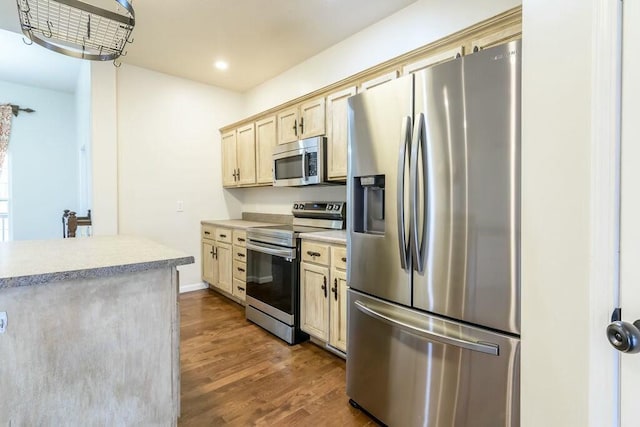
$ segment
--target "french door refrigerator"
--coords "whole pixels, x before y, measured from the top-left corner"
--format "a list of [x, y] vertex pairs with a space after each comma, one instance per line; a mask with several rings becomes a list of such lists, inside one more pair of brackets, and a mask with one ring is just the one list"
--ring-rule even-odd
[[398, 426], [519, 426], [520, 301], [519, 268], [520, 201], [520, 146], [521, 44], [517, 41], [478, 52], [433, 67], [364, 92], [349, 99], [348, 241], [348, 312], [347, 395], [358, 405], [386, 424]]

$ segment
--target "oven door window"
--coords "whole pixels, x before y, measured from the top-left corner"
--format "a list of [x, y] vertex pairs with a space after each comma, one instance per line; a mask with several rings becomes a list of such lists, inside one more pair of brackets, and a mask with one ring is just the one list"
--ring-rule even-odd
[[303, 155], [301, 154], [274, 160], [274, 164], [275, 176], [276, 180], [281, 180], [302, 178], [302, 161]]
[[298, 273], [295, 260], [291, 261], [281, 257], [267, 254], [253, 250], [248, 250], [247, 263], [247, 295], [248, 295], [285, 313], [290, 315], [294, 315], [295, 300], [298, 291], [293, 289], [297, 283], [297, 277]]

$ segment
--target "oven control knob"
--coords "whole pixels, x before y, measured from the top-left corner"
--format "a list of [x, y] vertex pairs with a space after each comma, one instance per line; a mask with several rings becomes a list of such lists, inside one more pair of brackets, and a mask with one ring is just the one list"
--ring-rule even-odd
[[300, 210], [304, 210], [304, 204], [301, 204], [298, 206]]
[[294, 209], [298, 209], [299, 207], [299, 205], [298, 204], [294, 204], [293, 207]]
[[340, 210], [340, 205], [334, 205], [334, 210]]
[[328, 204], [327, 209], [327, 210], [331, 210], [333, 209], [333, 205], [332, 204]]

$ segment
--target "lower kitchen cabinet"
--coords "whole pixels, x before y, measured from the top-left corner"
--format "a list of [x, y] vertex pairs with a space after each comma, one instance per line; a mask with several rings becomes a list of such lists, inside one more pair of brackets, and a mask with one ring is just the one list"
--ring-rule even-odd
[[332, 306], [330, 312], [330, 325], [329, 344], [334, 347], [346, 353], [347, 339], [347, 287], [346, 272], [334, 268], [331, 270], [332, 284], [331, 293], [332, 297], [331, 302]]
[[201, 243], [202, 253], [202, 269], [201, 274], [202, 280], [212, 286], [225, 292], [232, 293], [232, 245], [226, 242], [231, 242], [231, 230], [221, 228], [217, 228], [210, 225], [202, 225]]
[[328, 327], [329, 313], [328, 284], [329, 276], [329, 268], [302, 262], [300, 268], [301, 275], [300, 286], [301, 289], [300, 294], [301, 301], [300, 305], [301, 323], [301, 329], [313, 336], [326, 342], [329, 335]]
[[[302, 247], [303, 261], [300, 267], [300, 285], [301, 289], [300, 298], [301, 329], [313, 337], [342, 352], [346, 352], [347, 317], [346, 296], [347, 291], [346, 270], [346, 250], [344, 246], [338, 246], [317, 242], [310, 242], [303, 240]], [[317, 256], [304, 257], [307, 252]], [[330, 252], [332, 256], [322, 256]]]
[[202, 252], [202, 280], [207, 283], [214, 289], [224, 292], [226, 296], [232, 296], [237, 302], [244, 303], [246, 299], [246, 230], [218, 227], [208, 224], [202, 224], [202, 238], [201, 242]]
[[232, 246], [228, 244], [218, 243], [216, 247], [217, 261], [218, 279], [214, 286], [228, 293], [232, 293]]

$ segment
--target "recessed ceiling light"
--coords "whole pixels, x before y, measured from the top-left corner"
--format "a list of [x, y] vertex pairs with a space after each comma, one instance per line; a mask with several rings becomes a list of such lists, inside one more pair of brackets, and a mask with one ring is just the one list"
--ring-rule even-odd
[[228, 63], [224, 61], [220, 60], [218, 61], [216, 61], [214, 65], [217, 69], [222, 70], [226, 70], [228, 67]]

